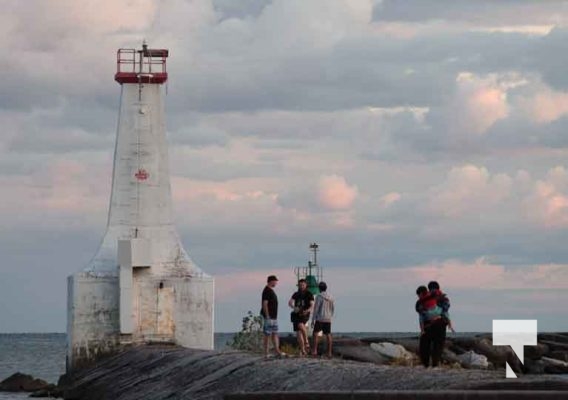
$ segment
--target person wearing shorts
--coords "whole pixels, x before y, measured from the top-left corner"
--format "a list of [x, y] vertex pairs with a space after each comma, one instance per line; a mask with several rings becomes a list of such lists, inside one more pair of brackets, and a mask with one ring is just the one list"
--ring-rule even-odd
[[309, 351], [309, 343], [306, 325], [309, 321], [311, 312], [314, 304], [314, 296], [307, 288], [307, 283], [305, 279], [300, 279], [298, 282], [298, 286], [299, 290], [293, 294], [289, 301], [289, 305], [293, 310], [291, 314], [291, 321], [293, 325], [293, 329], [297, 334], [297, 340], [301, 355], [306, 355]]
[[274, 350], [278, 356], [282, 356], [283, 354], [280, 350], [279, 343], [277, 315], [278, 309], [278, 301], [276, 293], [273, 291], [278, 281], [277, 277], [271, 274], [267, 279], [267, 284], [262, 292], [261, 315], [263, 318], [263, 336], [264, 352], [265, 358], [269, 358], [269, 340], [271, 337]]
[[322, 281], [319, 285], [320, 294], [316, 297], [312, 322], [313, 330], [313, 343], [312, 356], [317, 356], [319, 334], [321, 332], [325, 335], [327, 344], [326, 349], [326, 356], [331, 359], [332, 355], [332, 345], [331, 324], [334, 313], [334, 300], [331, 295], [327, 292], [327, 284]]

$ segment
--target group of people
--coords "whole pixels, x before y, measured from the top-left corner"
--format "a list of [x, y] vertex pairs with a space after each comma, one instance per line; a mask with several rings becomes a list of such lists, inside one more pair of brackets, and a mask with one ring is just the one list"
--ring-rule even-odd
[[[327, 290], [327, 284], [323, 281], [318, 284], [319, 293], [316, 297], [309, 291], [306, 279], [299, 279], [298, 284], [298, 291], [292, 294], [288, 304], [292, 311], [290, 316], [294, 332], [296, 332], [300, 355], [308, 355], [317, 356], [319, 333], [325, 335], [327, 344], [326, 349], [326, 357], [332, 357], [332, 345], [331, 324], [334, 313], [334, 300]], [[271, 338], [275, 353], [279, 356], [284, 355], [279, 346], [278, 325], [277, 319], [278, 315], [278, 300], [274, 289], [278, 281], [277, 276], [271, 275], [267, 279], [267, 283], [262, 293], [262, 303], [261, 314], [264, 319], [263, 325], [264, 341], [264, 356], [269, 357], [269, 341]], [[307, 325], [310, 320], [313, 330], [312, 345], [310, 349]]]
[[430, 366], [435, 367], [439, 366], [441, 359], [446, 337], [446, 332], [448, 328], [454, 333], [454, 329], [449, 314], [450, 302], [448, 296], [441, 291], [439, 283], [435, 281], [430, 281], [427, 286], [419, 286], [416, 291], [418, 297], [415, 308], [419, 316], [420, 333], [419, 350], [420, 359], [425, 368]]
[[[306, 279], [299, 279], [298, 284], [298, 289], [291, 297], [287, 304], [292, 308], [291, 317], [294, 332], [296, 332], [300, 355], [308, 355], [317, 356], [318, 340], [321, 333], [326, 337], [326, 356], [332, 358], [332, 345], [331, 324], [335, 307], [334, 300], [327, 290], [327, 285], [324, 281], [319, 283], [319, 293], [316, 297], [309, 291]], [[447, 329], [454, 330], [449, 314], [450, 302], [448, 297], [441, 289], [437, 281], [430, 281], [427, 286], [419, 286], [416, 291], [418, 298], [416, 302], [415, 309], [418, 314], [420, 330], [419, 353], [422, 364], [426, 367], [437, 367], [440, 363], [445, 342]], [[279, 347], [278, 324], [278, 299], [274, 289], [278, 282], [277, 276], [271, 275], [267, 279], [267, 283], [262, 293], [262, 303], [261, 314], [263, 318], [264, 348], [264, 356], [269, 357], [269, 341], [271, 340], [277, 356], [285, 356]], [[310, 318], [313, 329], [312, 344], [311, 348], [307, 329]]]

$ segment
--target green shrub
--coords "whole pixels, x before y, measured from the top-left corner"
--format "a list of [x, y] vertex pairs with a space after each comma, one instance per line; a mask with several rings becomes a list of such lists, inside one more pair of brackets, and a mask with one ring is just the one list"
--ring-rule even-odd
[[262, 352], [263, 346], [263, 318], [259, 315], [255, 315], [249, 310], [246, 315], [242, 320], [242, 326], [241, 331], [236, 334], [231, 341], [226, 344], [233, 349], [254, 352]]

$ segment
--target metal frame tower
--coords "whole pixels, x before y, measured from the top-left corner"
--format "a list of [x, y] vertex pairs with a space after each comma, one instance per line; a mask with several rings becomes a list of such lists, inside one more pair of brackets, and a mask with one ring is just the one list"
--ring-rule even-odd
[[308, 290], [314, 295], [319, 293], [319, 289], [318, 284], [322, 281], [323, 277], [323, 272], [322, 268], [318, 264], [317, 257], [317, 253], [319, 250], [319, 245], [316, 242], [310, 243], [309, 248], [313, 254], [313, 260], [309, 260], [307, 266], [295, 267], [294, 272], [298, 280], [302, 279], [306, 279], [308, 286]]

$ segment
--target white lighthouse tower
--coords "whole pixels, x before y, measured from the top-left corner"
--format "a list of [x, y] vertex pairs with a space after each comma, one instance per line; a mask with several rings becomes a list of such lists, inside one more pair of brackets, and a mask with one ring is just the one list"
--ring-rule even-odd
[[167, 80], [166, 60], [169, 54], [167, 49], [149, 49], [144, 42], [141, 50], [129, 49], [118, 49], [116, 80], [121, 86], [121, 99], [117, 131], [111, 196], [106, 233], [99, 249], [86, 268], [68, 277], [67, 370], [97, 359], [101, 355], [111, 352], [123, 343], [171, 342], [187, 347], [213, 349], [214, 280], [195, 265], [182, 246], [173, 219], [163, 98], [163, 85]]

